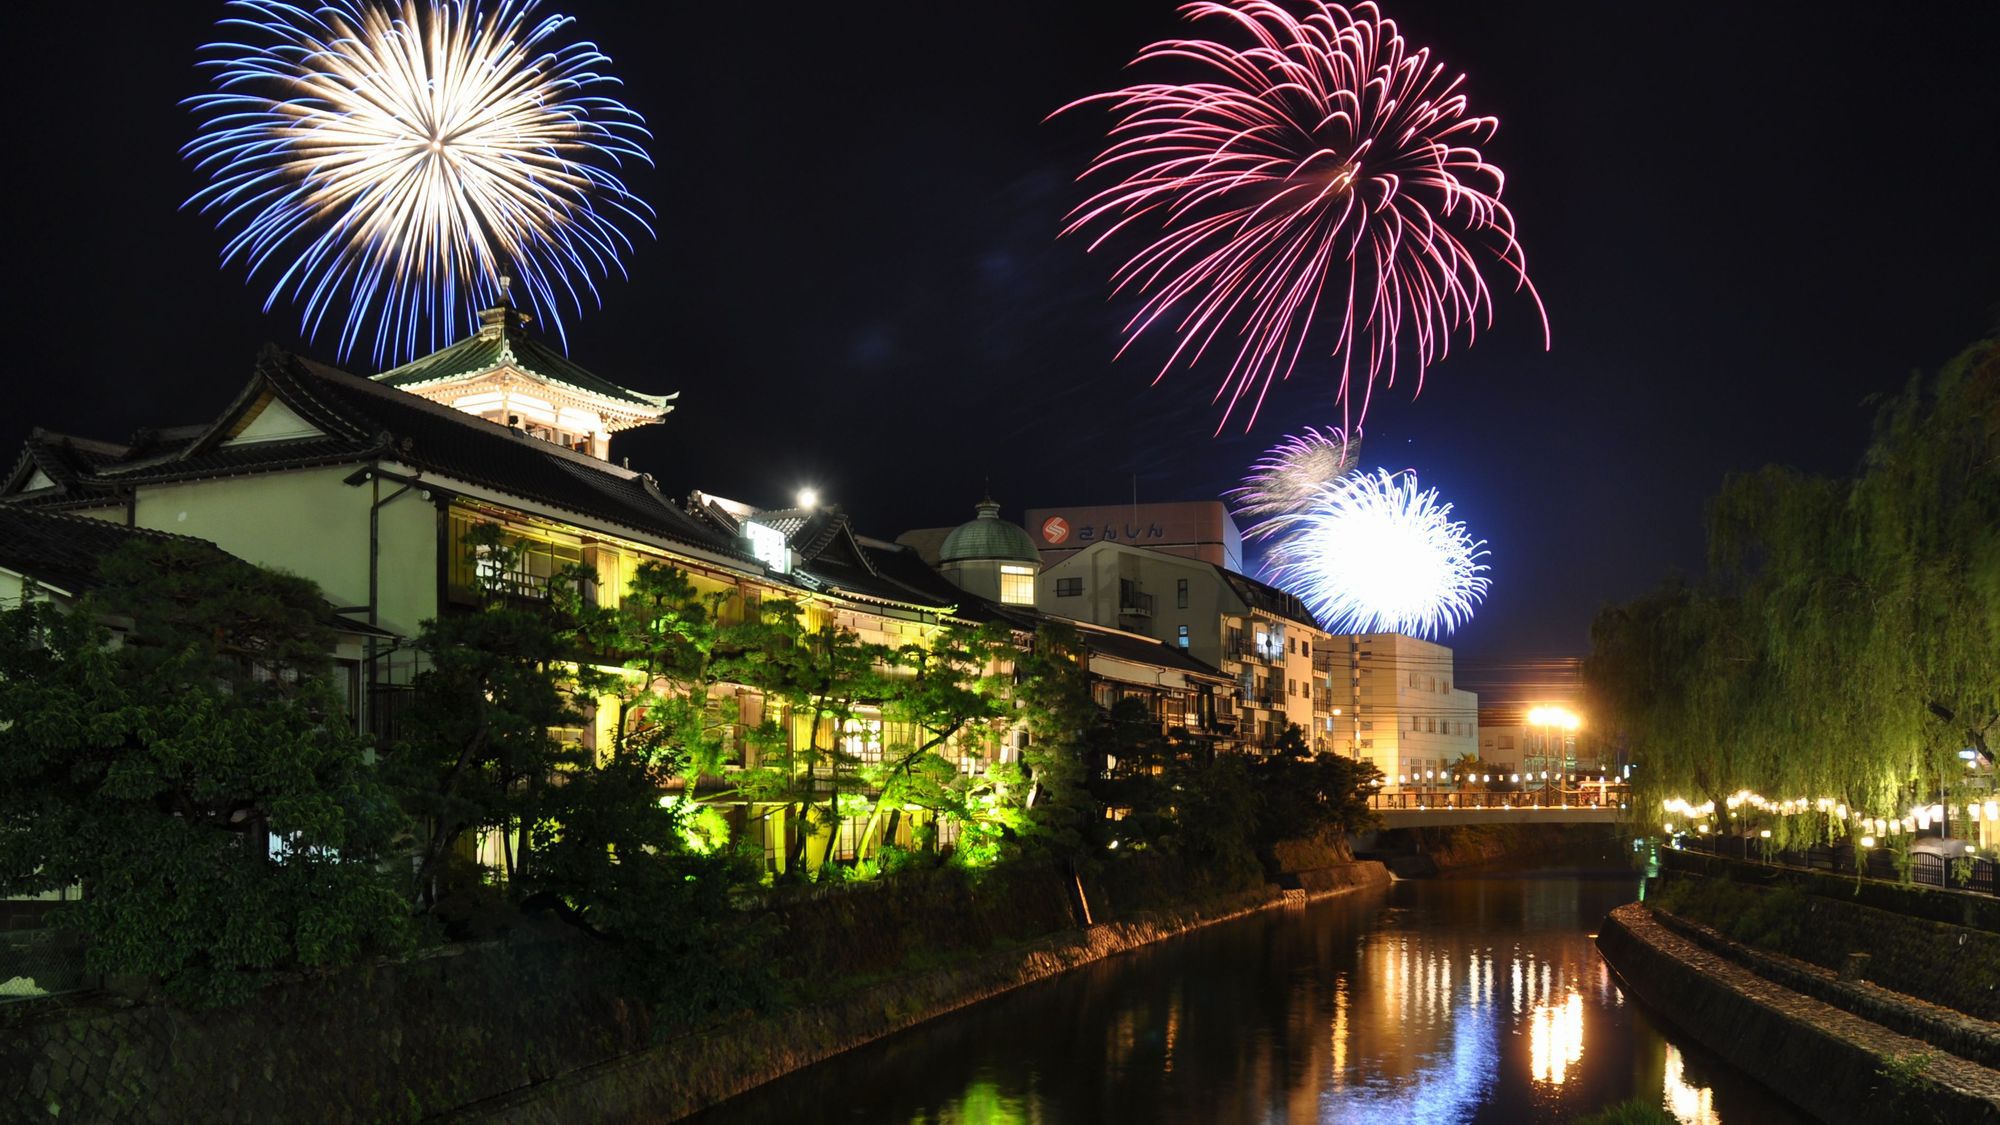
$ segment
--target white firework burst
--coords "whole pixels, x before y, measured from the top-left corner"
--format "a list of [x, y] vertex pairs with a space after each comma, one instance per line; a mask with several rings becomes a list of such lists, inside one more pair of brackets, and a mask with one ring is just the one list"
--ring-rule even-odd
[[376, 359], [404, 358], [457, 337], [477, 309], [500, 299], [502, 275], [515, 277], [538, 317], [562, 335], [561, 307], [577, 310], [632, 246], [625, 224], [650, 232], [651, 209], [628, 190], [616, 171], [628, 162], [651, 163], [641, 143], [650, 137], [639, 114], [605, 93], [619, 84], [602, 69], [610, 60], [588, 41], [558, 42], [570, 18], [534, 15], [535, 0], [330, 0], [314, 6], [271, 0], [233, 0], [220, 26], [229, 39], [208, 46], [215, 90], [187, 101], [204, 120], [184, 152], [211, 181], [189, 200], [233, 230], [222, 257], [273, 279], [265, 309], [285, 295], [301, 306], [303, 331], [312, 336], [330, 314], [340, 324], [338, 350], [343, 357], [370, 334]]
[[1463, 522], [1451, 520], [1452, 504], [1439, 502], [1436, 489], [1420, 489], [1415, 473], [1379, 470], [1354, 474], [1319, 491], [1305, 507], [1271, 520], [1265, 575], [1278, 586], [1300, 598], [1328, 629], [1337, 633], [1390, 632], [1425, 638], [1449, 633], [1469, 619], [1488, 589], [1485, 542], [1472, 540]]
[[1225, 493], [1234, 505], [1237, 515], [1252, 521], [1247, 534], [1253, 539], [1265, 537], [1288, 515], [1302, 511], [1324, 490], [1355, 469], [1361, 441], [1332, 426], [1324, 431], [1309, 426], [1302, 434], [1288, 436], [1254, 463], [1242, 485]]

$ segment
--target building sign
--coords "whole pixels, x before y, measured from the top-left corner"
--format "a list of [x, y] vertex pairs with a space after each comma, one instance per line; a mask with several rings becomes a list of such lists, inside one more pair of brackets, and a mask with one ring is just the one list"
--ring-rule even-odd
[[1023, 522], [1041, 549], [1052, 552], [1050, 563], [1104, 541], [1158, 550], [1211, 562], [1235, 570], [1241, 570], [1241, 537], [1234, 523], [1219, 500], [1026, 509]]
[[1164, 530], [1156, 523], [1135, 524], [1130, 522], [1120, 523], [1107, 522], [1100, 524], [1085, 524], [1075, 529], [1075, 537], [1078, 543], [1085, 545], [1099, 541], [1116, 542], [1120, 541], [1135, 542], [1145, 546], [1144, 540], [1160, 540], [1164, 538]]

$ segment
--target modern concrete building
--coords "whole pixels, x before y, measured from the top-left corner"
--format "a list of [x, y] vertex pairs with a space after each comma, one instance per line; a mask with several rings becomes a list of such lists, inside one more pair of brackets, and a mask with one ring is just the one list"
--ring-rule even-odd
[[1368, 759], [1382, 772], [1386, 789], [1415, 788], [1437, 783], [1442, 772], [1457, 760], [1475, 754], [1481, 742], [1476, 694], [1455, 686], [1452, 650], [1444, 645], [1394, 633], [1335, 635], [1315, 650], [1316, 688], [1327, 693], [1315, 735], [1331, 752]]
[[1241, 710], [1217, 717], [1244, 748], [1270, 750], [1287, 722], [1310, 732], [1314, 720], [1313, 665], [1315, 647], [1326, 637], [1296, 597], [1204, 560], [1101, 540], [1044, 568], [1036, 602], [1042, 612], [1146, 636], [1174, 647], [1219, 670], [1237, 685]]
[[[1541, 782], [1544, 772], [1553, 780], [1566, 776], [1596, 777], [1617, 772], [1623, 765], [1590, 727], [1579, 718], [1574, 726], [1538, 720], [1545, 708], [1512, 708], [1491, 710], [1481, 715], [1480, 758], [1506, 765], [1509, 775], [1522, 774], [1525, 784]], [[1548, 710], [1562, 710], [1552, 705]]]

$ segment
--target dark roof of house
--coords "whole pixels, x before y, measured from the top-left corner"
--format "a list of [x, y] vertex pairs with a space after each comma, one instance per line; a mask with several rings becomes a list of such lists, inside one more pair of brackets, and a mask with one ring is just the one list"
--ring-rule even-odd
[[0, 566], [75, 594], [98, 586], [98, 560], [127, 543], [141, 539], [199, 544], [226, 558], [226, 553], [203, 540], [126, 526], [104, 520], [13, 505], [0, 505]]
[[111, 490], [94, 479], [100, 469], [129, 454], [129, 447], [49, 431], [38, 427], [33, 429], [13, 467], [0, 483], [7, 491], [23, 489], [39, 470], [53, 485], [21, 496], [21, 502], [56, 504], [89, 500], [102, 500]]
[[[0, 505], [0, 566], [72, 594], [79, 594], [101, 586], [99, 560], [129, 543], [142, 540], [182, 543], [212, 553], [217, 561], [243, 562], [207, 540], [110, 522], [106, 520], [14, 505]], [[329, 604], [323, 616], [328, 624], [346, 632], [390, 636], [395, 634], [339, 616]]]
[[1094, 627], [1086, 623], [1071, 623], [1076, 625], [1083, 642], [1090, 650], [1108, 657], [1175, 670], [1222, 680], [1231, 679], [1225, 673], [1175, 646], [1157, 639]]
[[[687, 514], [660, 492], [653, 478], [375, 382], [274, 349], [268, 349], [259, 359], [254, 378], [221, 419], [197, 438], [162, 454], [103, 466], [101, 479], [120, 484], [220, 476], [385, 458], [678, 543], [744, 559], [734, 540]], [[227, 445], [231, 423], [268, 392], [321, 431], [323, 436]]]
[[678, 394], [646, 395], [613, 383], [581, 367], [525, 329], [525, 317], [511, 309], [493, 309], [482, 312], [482, 329], [475, 335], [412, 362], [374, 376], [374, 380], [388, 386], [406, 389], [509, 365], [553, 383], [639, 406], [662, 409]]
[[1317, 626], [1316, 619], [1299, 598], [1280, 589], [1226, 568], [1214, 566], [1248, 606], [1298, 622]]

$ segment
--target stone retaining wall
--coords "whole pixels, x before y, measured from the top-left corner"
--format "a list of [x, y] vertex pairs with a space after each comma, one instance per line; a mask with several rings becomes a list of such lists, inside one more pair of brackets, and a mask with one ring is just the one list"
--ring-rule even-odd
[[1654, 918], [1670, 930], [1778, 984], [1853, 1013], [1889, 1029], [1922, 1040], [1941, 1049], [1988, 1067], [2000, 1067], [2000, 1025], [1886, 989], [1863, 979], [1843, 979], [1834, 971], [1790, 957], [1745, 946], [1698, 922], [1656, 910]]
[[[1668, 930], [1640, 903], [1615, 909], [1600, 929], [1597, 945], [1627, 990], [1693, 1037], [1808, 1111], [1830, 1121], [1895, 1121], [1931, 1119], [1967, 1124], [2000, 1122], [2000, 1072], [1931, 1049], [1926, 1044], [1765, 979]], [[1929, 1065], [1899, 1081], [1883, 1073], [1891, 1060], [1913, 1060], [1930, 1055]]]
[[[1281, 904], [1286, 900], [1272, 886], [1209, 913], [1169, 911], [1052, 937], [1023, 948], [994, 953], [969, 962], [913, 974], [836, 1002], [748, 1020], [677, 1040], [466, 1109], [448, 1119], [453, 1123], [490, 1122], [499, 1125], [561, 1125], [566, 1122], [651, 1123], [673, 1120], [817, 1062], [977, 1002], [1144, 945]], [[1359, 862], [1309, 873], [1326, 888], [1309, 895], [1316, 899], [1389, 883], [1388, 873], [1379, 863]]]
[[[800, 948], [832, 973], [881, 967], [876, 942], [902, 918], [910, 928], [954, 929], [988, 944], [924, 949], [942, 968], [876, 974], [889, 982], [788, 1011], [737, 1021], [658, 1045], [644, 1009], [620, 997], [613, 968], [600, 945], [562, 930], [501, 942], [454, 946], [403, 962], [275, 984], [242, 1006], [198, 1013], [100, 995], [30, 1001], [0, 1007], [0, 1120], [162, 1123], [466, 1121], [664, 1121], [810, 1063], [967, 1004], [1137, 946], [1281, 901], [1275, 888], [1262, 888], [1201, 911], [1135, 913], [1116, 923], [1016, 940], [1029, 921], [1005, 904], [1030, 908], [1039, 894], [1032, 873], [982, 906], [905, 887], [790, 906], [811, 941]], [[1388, 882], [1379, 863], [1310, 873], [1323, 892]], [[1052, 876], [1045, 904], [1028, 912], [1059, 928], [1068, 909]]]
[[[2000, 1020], [2000, 933], [1880, 908], [1856, 897], [1856, 879], [1777, 870], [1665, 851], [1671, 879], [1719, 877], [1764, 894], [1780, 884], [1806, 891], [1809, 919], [1782, 952], [1828, 969], [1839, 970], [1852, 952], [1870, 955], [1863, 977], [1890, 990], [1938, 1004], [1987, 1021]], [[1727, 926], [1727, 919], [1704, 919], [1714, 925]], [[1915, 892], [1935, 897], [1943, 892]]]

